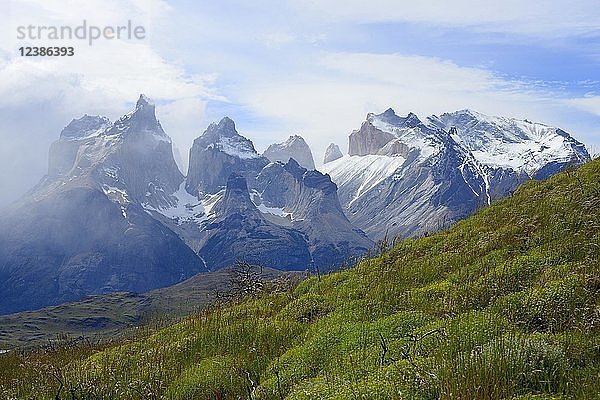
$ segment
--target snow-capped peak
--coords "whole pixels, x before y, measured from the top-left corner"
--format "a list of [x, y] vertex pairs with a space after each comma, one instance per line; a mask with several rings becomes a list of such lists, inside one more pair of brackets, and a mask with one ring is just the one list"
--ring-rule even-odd
[[135, 110], [123, 116], [112, 125], [106, 132], [107, 135], [120, 137], [132, 133], [150, 136], [159, 141], [171, 143], [171, 139], [164, 131], [160, 123], [156, 117], [154, 103], [146, 96], [141, 94], [136, 104]]
[[300, 135], [291, 135], [285, 142], [273, 144], [268, 147], [272, 148], [283, 149], [289, 148], [295, 146], [307, 146], [306, 142], [305, 141]]
[[423, 124], [419, 118], [414, 113], [410, 113], [405, 117], [399, 117], [391, 108], [380, 114], [368, 114], [367, 122], [378, 130], [389, 135], [385, 142], [381, 144], [377, 154], [384, 154], [379, 152], [384, 150], [388, 144], [391, 146], [391, 141], [395, 142], [393, 147], [397, 147], [403, 145], [410, 149], [418, 149], [420, 152], [420, 158], [426, 158], [434, 154], [439, 150], [440, 144], [440, 140], [435, 129], [432, 129]]
[[239, 136], [239, 135], [236, 129], [235, 122], [229, 117], [225, 116], [217, 123], [213, 123], [208, 127], [208, 131], [212, 132], [212, 131], [216, 132], [221, 136], [228, 136], [230, 137], [235, 136]]
[[417, 116], [415, 113], [409, 112], [406, 117], [402, 117], [396, 114], [392, 108], [388, 108], [387, 110], [380, 114], [370, 113], [367, 116], [367, 121], [371, 122], [376, 121], [380, 121], [387, 124], [400, 128], [413, 128], [418, 126], [422, 124], [421, 120]]
[[428, 126], [446, 131], [450, 137], [468, 151], [472, 153], [476, 160], [485, 165], [496, 167], [510, 168], [516, 171], [522, 171], [531, 176], [549, 162], [567, 162], [574, 158], [581, 162], [589, 159], [589, 155], [582, 144], [578, 142], [561, 129], [540, 123], [504, 117], [491, 116], [469, 109], [465, 109], [451, 113], [444, 113], [438, 117], [434, 115], [428, 118]]
[[[400, 143], [411, 149], [418, 148], [422, 159], [438, 154], [443, 145], [450, 139], [466, 152], [471, 154], [480, 164], [492, 167], [509, 168], [517, 172], [524, 172], [533, 177], [544, 166], [551, 162], [586, 161], [589, 156], [584, 146], [560, 129], [540, 123], [504, 117], [491, 116], [469, 109], [443, 114], [439, 116], [433, 115], [427, 118], [424, 124], [415, 114], [410, 113], [405, 117], [400, 117], [391, 108], [380, 114], [368, 114], [366, 123], [370, 124], [351, 135], [351, 148], [369, 148], [368, 152], [362, 154], [389, 154], [392, 147], [398, 147]], [[358, 150], [350, 154], [361, 154]], [[377, 131], [373, 131], [369, 126], [375, 127]], [[394, 155], [399, 151], [393, 150]]]
[[286, 140], [285, 145], [290, 146], [297, 142], [304, 143], [306, 143], [304, 139], [299, 135], [292, 135]]
[[207, 149], [212, 148], [217, 149], [229, 155], [244, 159], [256, 158], [260, 157], [256, 151], [252, 142], [238, 133], [235, 126], [235, 122], [228, 117], [224, 117], [217, 123], [211, 123], [205, 132], [196, 140], [203, 148]]

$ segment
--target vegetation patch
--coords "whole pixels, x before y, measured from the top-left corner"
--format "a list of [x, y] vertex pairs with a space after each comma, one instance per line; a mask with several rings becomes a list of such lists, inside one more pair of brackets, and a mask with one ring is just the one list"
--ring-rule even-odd
[[0, 398], [93, 399], [421, 399], [509, 399], [532, 400], [600, 398], [600, 161], [593, 161], [578, 169], [563, 173], [543, 182], [528, 182], [512, 196], [492, 205], [443, 232], [423, 238], [400, 241], [395, 246], [349, 270], [306, 279], [296, 286], [271, 286], [196, 314], [171, 326], [102, 347], [70, 347], [0, 355]]

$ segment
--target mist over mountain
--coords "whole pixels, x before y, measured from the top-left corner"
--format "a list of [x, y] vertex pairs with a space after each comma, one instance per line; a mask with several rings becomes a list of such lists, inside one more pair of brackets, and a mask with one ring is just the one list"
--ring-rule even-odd
[[5, 313], [31, 309], [78, 299], [87, 295], [123, 291], [142, 292], [176, 283], [206, 269], [191, 249], [184, 244], [175, 233], [151, 217], [140, 205], [141, 200], [156, 205], [166, 205], [173, 201], [171, 195], [183, 179], [173, 159], [170, 139], [164, 132], [155, 117], [153, 105], [142, 95], [133, 111], [112, 124], [106, 118], [86, 116], [71, 122], [61, 133], [60, 139], [51, 146], [48, 175], [27, 195], [0, 215], [0, 285], [3, 295], [0, 305], [0, 312]]
[[183, 176], [175, 162], [171, 140], [156, 118], [154, 103], [142, 94], [133, 111], [112, 122], [106, 117], [85, 115], [70, 122], [50, 147], [48, 173], [27, 195], [4, 211], [0, 217], [0, 289], [3, 293], [0, 312], [7, 313], [38, 308], [82, 298], [87, 295], [122, 291], [143, 292], [177, 283], [199, 272], [224, 268], [241, 261], [292, 270], [332, 270], [348, 260], [363, 255], [374, 243], [347, 220], [337, 197], [337, 186], [326, 176], [303, 168], [292, 158], [285, 162], [273, 162], [257, 153], [251, 141], [239, 134], [233, 121], [226, 117], [209, 127], [195, 142], [190, 152], [188, 177]]

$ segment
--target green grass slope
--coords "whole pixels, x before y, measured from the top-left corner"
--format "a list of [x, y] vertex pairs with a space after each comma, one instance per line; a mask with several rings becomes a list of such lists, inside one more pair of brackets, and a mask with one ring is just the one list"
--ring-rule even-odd
[[0, 393], [9, 398], [50, 398], [77, 399], [525, 399], [600, 398], [600, 162], [594, 161], [576, 170], [561, 174], [547, 181], [526, 183], [516, 194], [485, 209], [448, 230], [426, 238], [404, 241], [377, 257], [365, 261], [353, 269], [303, 281], [294, 291], [267, 294], [241, 303], [208, 311], [146, 336], [99, 351], [60, 350], [26, 355], [9, 354], [0, 358]]
[[[83, 300], [49, 307], [38, 310], [5, 315], [0, 315], [0, 350], [56, 345], [77, 344], [88, 341], [95, 343], [106, 340], [113, 340], [123, 335], [131, 335], [131, 330], [144, 325], [163, 326], [206, 308], [216, 301], [216, 294], [226, 292], [230, 289], [231, 268], [227, 268], [219, 271], [200, 273], [178, 284], [141, 294], [136, 294], [127, 292], [90, 296]], [[260, 273], [261, 280], [269, 281], [286, 278], [292, 280], [300, 280], [305, 274], [297, 272], [286, 272], [265, 268]]]

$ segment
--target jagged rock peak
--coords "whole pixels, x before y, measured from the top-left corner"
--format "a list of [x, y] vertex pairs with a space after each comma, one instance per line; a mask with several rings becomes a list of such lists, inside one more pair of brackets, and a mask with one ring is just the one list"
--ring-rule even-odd
[[415, 113], [409, 112], [409, 113], [405, 119], [405, 124], [411, 125], [415, 125], [415, 126], [421, 123], [421, 121]]
[[252, 141], [239, 134], [236, 129], [235, 122], [225, 115], [218, 123], [214, 122], [210, 124], [204, 133], [194, 141], [194, 147], [198, 149], [217, 149], [231, 156], [243, 159], [248, 159], [261, 157], [256, 151]]
[[204, 134], [205, 135], [220, 136], [229, 137], [240, 136], [236, 129], [235, 122], [231, 119], [225, 115], [218, 123], [215, 122], [211, 123]]
[[227, 180], [226, 189], [222, 199], [220, 201], [215, 207], [215, 211], [218, 216], [225, 217], [237, 213], [243, 214], [244, 216], [260, 215], [259, 211], [255, 207], [251, 200], [246, 178], [242, 175], [237, 173], [231, 173]]
[[199, 192], [206, 193], [217, 193], [225, 186], [231, 173], [236, 172], [249, 177], [251, 171], [256, 174], [270, 162], [266, 159], [260, 156], [255, 149], [252, 141], [239, 134], [235, 127], [235, 123], [229, 117], [225, 117], [217, 123], [211, 123], [201, 136], [195, 139], [190, 150], [188, 176], [186, 187], [187, 192], [197, 196]]
[[286, 140], [285, 144], [290, 145], [291, 145], [296, 142], [305, 143], [306, 143], [304, 139], [299, 135], [292, 135]]
[[310, 170], [314, 170], [315, 166], [314, 159], [310, 148], [304, 139], [298, 135], [291, 135], [285, 142], [273, 144], [268, 147], [263, 154], [263, 156], [268, 158], [272, 162], [281, 161], [279, 162], [287, 163], [292, 157], [302, 166]]
[[144, 134], [151, 133], [157, 139], [162, 141], [171, 142], [170, 137], [165, 133], [156, 117], [154, 103], [146, 96], [141, 94], [136, 104], [135, 110], [121, 117], [107, 132], [108, 135], [127, 135], [131, 133], [138, 134]]
[[73, 119], [61, 132], [60, 137], [68, 139], [78, 139], [95, 135], [99, 133], [110, 125], [110, 122], [108, 118], [103, 116], [91, 116], [87, 114], [78, 119]]
[[389, 117], [397, 116], [394, 110], [390, 107], [381, 114], [382, 116]]
[[381, 114], [369, 113], [366, 120], [371, 123], [375, 123], [379, 121], [395, 126], [401, 127], [412, 128], [422, 124], [422, 122], [415, 113], [409, 112], [406, 117], [398, 116], [392, 108], [389, 108]]
[[334, 143], [330, 143], [326, 150], [324, 158], [324, 164], [331, 162], [343, 157], [343, 154], [340, 149], [338, 145]]
[[303, 182], [306, 187], [318, 189], [328, 194], [335, 192], [337, 190], [337, 186], [332, 181], [330, 177], [316, 170], [308, 170], [300, 165], [295, 159], [291, 158], [283, 167], [285, 171], [292, 175], [298, 182]]
[[337, 187], [335, 183], [334, 184], [329, 175], [322, 174], [318, 171], [312, 170], [314, 171], [308, 171], [304, 174], [303, 179], [304, 184], [308, 187], [317, 189], [322, 191], [326, 194], [331, 194], [336, 193]]
[[301, 180], [301, 178], [307, 170], [307, 169], [301, 166], [294, 158], [290, 158], [284, 166], [284, 169], [299, 180]]
[[153, 102], [150, 98], [143, 94], [140, 94], [139, 98], [136, 104], [136, 110], [145, 107], [155, 107], [154, 103]]
[[136, 108], [133, 115], [139, 116], [149, 120], [149, 121], [156, 122], [155, 108], [155, 104], [150, 98], [143, 94], [140, 94], [139, 98], [136, 103]]

